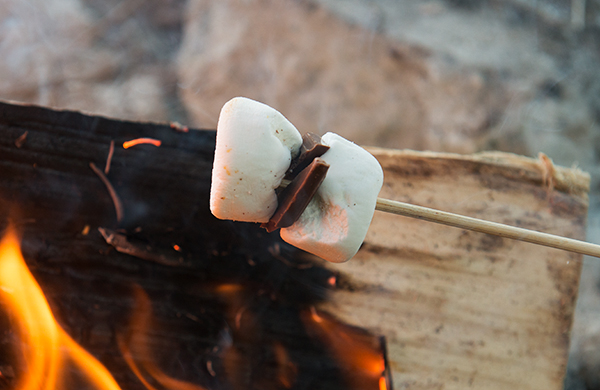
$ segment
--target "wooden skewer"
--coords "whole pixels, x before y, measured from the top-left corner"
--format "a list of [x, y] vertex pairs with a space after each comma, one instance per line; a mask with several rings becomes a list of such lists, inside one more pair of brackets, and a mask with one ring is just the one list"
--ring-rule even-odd
[[396, 201], [381, 198], [377, 198], [376, 210], [438, 223], [465, 229], [528, 242], [600, 258], [600, 245], [590, 243], [555, 235], [488, 221], [460, 215], [429, 208]]
[[[419, 219], [455, 227], [503, 237], [555, 248], [600, 258], [600, 245], [527, 229], [470, 217], [407, 203], [381, 198], [377, 198], [376, 210]], [[289, 185], [290, 181], [284, 179], [280, 186], [284, 188]]]

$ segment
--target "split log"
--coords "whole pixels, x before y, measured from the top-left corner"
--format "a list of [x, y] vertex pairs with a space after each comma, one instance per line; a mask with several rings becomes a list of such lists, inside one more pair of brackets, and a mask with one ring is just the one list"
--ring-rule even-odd
[[[321, 307], [352, 324], [358, 324], [387, 336], [395, 386], [408, 389], [562, 389], [566, 367], [570, 332], [577, 294], [582, 261], [581, 255], [404, 217], [376, 212], [365, 242], [357, 256], [346, 264], [327, 267], [340, 273], [340, 288]], [[381, 197], [578, 239], [584, 239], [588, 200], [589, 176], [577, 170], [554, 167], [544, 159], [536, 160], [509, 154], [493, 152], [468, 156], [379, 149], [372, 148], [372, 152], [384, 167], [385, 179]]]
[[[129, 319], [135, 305], [133, 287], [138, 284], [151, 297], [155, 318], [152, 349], [159, 352], [161, 366], [174, 376], [212, 388], [261, 388], [270, 377], [278, 377], [277, 344], [285, 347], [299, 372], [314, 372], [295, 378], [295, 388], [345, 388], [351, 385], [321, 344], [312, 341], [296, 310], [314, 306], [350, 324], [386, 336], [395, 386], [409, 389], [466, 388], [513, 389], [561, 389], [581, 265], [581, 255], [377, 212], [363, 247], [351, 262], [337, 265], [324, 263], [281, 242], [277, 233], [268, 234], [254, 225], [215, 220], [207, 209], [215, 132], [190, 130], [187, 134], [165, 125], [126, 122], [75, 113], [0, 103], [0, 210], [5, 222], [10, 216], [23, 232], [23, 249], [28, 264], [45, 291], [61, 323], [75, 339], [107, 365], [124, 389], [141, 389], [115, 347], [118, 335], [130, 332]], [[579, 239], [584, 238], [589, 178], [585, 174], [520, 157], [498, 153], [464, 156], [370, 149], [384, 167], [385, 183], [380, 196]], [[108, 178], [123, 202], [123, 219], [118, 223], [110, 195], [88, 163], [103, 167], [113, 140], [116, 145]], [[117, 251], [108, 245], [97, 228], [120, 235], [136, 250], [148, 249], [146, 261]], [[142, 145], [125, 151], [118, 145], [137, 136], [161, 139], [161, 147]], [[227, 336], [240, 343], [227, 364], [219, 348], [229, 343]], [[233, 331], [242, 306], [250, 314], [239, 317], [246, 332]], [[222, 294], [223, 282], [236, 287], [233, 295]], [[11, 362], [0, 352], [0, 368]], [[215, 362], [215, 378], [206, 366]], [[9, 326], [5, 318], [0, 318], [0, 328]], [[332, 275], [338, 283], [331, 289]]]

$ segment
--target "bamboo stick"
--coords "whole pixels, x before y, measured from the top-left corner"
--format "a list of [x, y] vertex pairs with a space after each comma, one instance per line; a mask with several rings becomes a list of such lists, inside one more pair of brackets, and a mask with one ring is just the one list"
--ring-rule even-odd
[[499, 236], [564, 250], [600, 258], [600, 245], [590, 243], [555, 235], [512, 226], [469, 217], [420, 206], [405, 203], [381, 198], [377, 198], [376, 210], [438, 223], [465, 229]]

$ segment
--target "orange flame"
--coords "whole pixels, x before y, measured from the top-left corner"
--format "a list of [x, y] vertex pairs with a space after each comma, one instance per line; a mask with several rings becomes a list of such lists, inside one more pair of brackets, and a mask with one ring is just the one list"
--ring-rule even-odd
[[289, 355], [287, 351], [281, 343], [275, 342], [273, 348], [276, 360], [278, 373], [277, 377], [280, 383], [287, 389], [292, 388], [296, 380], [297, 372], [297, 368], [291, 360]]
[[[149, 324], [151, 320], [152, 309], [150, 299], [141, 287], [137, 286], [134, 290], [137, 310], [134, 313], [130, 324], [131, 333], [128, 338], [128, 344], [123, 336], [118, 336], [118, 344], [122, 354], [130, 368], [144, 385], [149, 390], [157, 390], [144, 375], [144, 371], [154, 381], [160, 384], [164, 388], [168, 390], [205, 390], [203, 387], [187, 382], [173, 378], [165, 374], [152, 359], [152, 354], [148, 344]], [[142, 357], [140, 366], [134, 357]]]
[[20, 351], [25, 365], [26, 376], [19, 378], [15, 390], [52, 390], [64, 388], [62, 372], [67, 358], [77, 365], [97, 388], [104, 390], [119, 390], [120, 388], [112, 376], [101, 363], [77, 344], [60, 326], [55, 319], [41, 289], [29, 271], [21, 254], [17, 237], [11, 227], [0, 243], [0, 297], [5, 302], [18, 325], [18, 333], [21, 337], [23, 346]]
[[336, 359], [340, 366], [351, 378], [350, 386], [354, 389], [372, 389], [387, 390], [387, 382], [385, 376], [385, 361], [379, 345], [375, 345], [373, 337], [350, 326], [341, 323], [325, 313], [320, 313], [312, 306], [310, 311], [304, 312], [302, 316], [303, 321], [308, 330], [319, 338]]
[[162, 142], [159, 140], [154, 139], [150, 138], [137, 138], [123, 143], [123, 149], [127, 149], [134, 146], [142, 144], [149, 144], [153, 145], [157, 147], [161, 146]]
[[[104, 390], [121, 390], [115, 380], [103, 365], [74, 341], [56, 321], [40, 287], [29, 271], [21, 253], [14, 229], [10, 228], [0, 243], [0, 303], [7, 308], [11, 318], [17, 325], [16, 333], [20, 336], [22, 347], [16, 352], [23, 366], [17, 373], [15, 390], [49, 390], [66, 389], [66, 363], [74, 364], [97, 389]], [[324, 344], [340, 364], [341, 368], [349, 375], [349, 388], [359, 390], [369, 389], [388, 390], [391, 383], [387, 381], [385, 362], [380, 350], [374, 346], [372, 337], [337, 321], [333, 317], [312, 308], [303, 313], [302, 319], [308, 331], [316, 335]], [[149, 344], [149, 326], [152, 315], [152, 306], [147, 294], [138, 286], [135, 291], [137, 309], [133, 315], [129, 335], [125, 337], [118, 336], [118, 344], [125, 360], [131, 369], [148, 390], [205, 390], [204, 387], [171, 377], [164, 373], [155, 362]], [[229, 305], [230, 317], [235, 318], [236, 329], [248, 338], [252, 331], [252, 325], [240, 330], [241, 315], [244, 311], [244, 288], [238, 284], [222, 284], [215, 289]], [[279, 382], [284, 388], [293, 388], [298, 373], [297, 369], [283, 345], [277, 342], [272, 345], [277, 370], [276, 374]], [[240, 369], [238, 362], [244, 362], [236, 349], [230, 346], [225, 352], [223, 359], [227, 371], [235, 372]], [[244, 388], [234, 380], [235, 388]]]
[[385, 376], [381, 376], [379, 380], [379, 389], [382, 390], [387, 390], [387, 382]]

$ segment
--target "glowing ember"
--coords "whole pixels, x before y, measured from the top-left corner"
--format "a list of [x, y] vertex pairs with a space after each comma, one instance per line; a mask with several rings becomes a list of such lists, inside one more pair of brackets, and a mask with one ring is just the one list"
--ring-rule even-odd
[[154, 139], [150, 138], [137, 138], [123, 143], [123, 149], [127, 149], [134, 146], [142, 144], [149, 144], [153, 145], [157, 147], [161, 146], [162, 142], [159, 140]]
[[328, 278], [328, 284], [333, 287], [335, 287], [337, 282], [337, 280], [336, 276], [332, 276]]
[[[22, 347], [17, 353], [21, 356], [24, 367], [17, 374], [17, 383], [16, 390], [52, 390], [66, 388], [64, 373], [66, 372], [65, 365], [67, 361], [73, 362], [97, 388], [104, 390], [116, 390], [121, 389], [104, 366], [75, 342], [60, 326], [55, 320], [41, 289], [27, 268], [19, 248], [18, 240], [13, 230], [10, 229], [0, 244], [0, 298], [8, 310], [17, 325]], [[19, 379], [19, 373], [28, 373]]]

